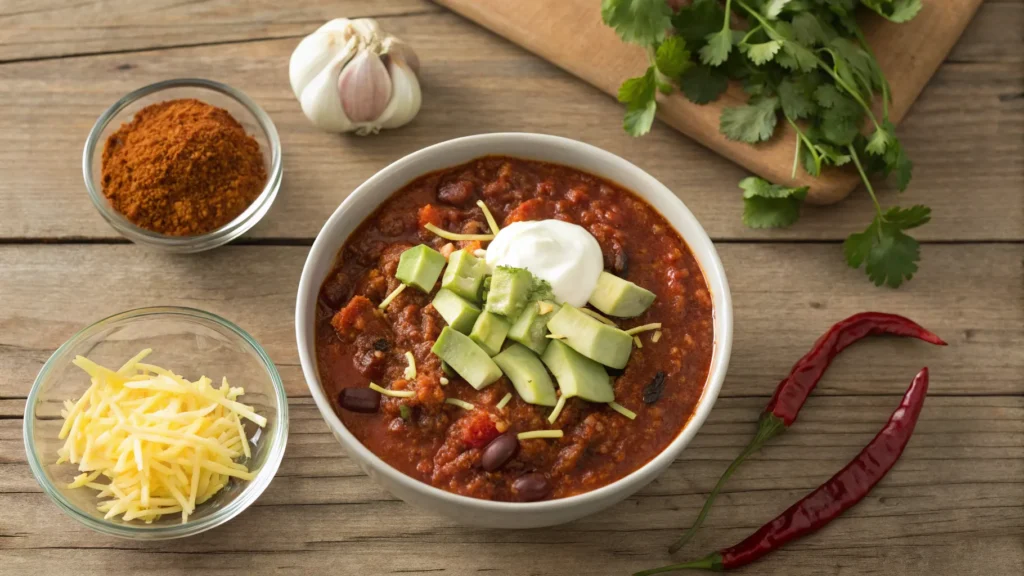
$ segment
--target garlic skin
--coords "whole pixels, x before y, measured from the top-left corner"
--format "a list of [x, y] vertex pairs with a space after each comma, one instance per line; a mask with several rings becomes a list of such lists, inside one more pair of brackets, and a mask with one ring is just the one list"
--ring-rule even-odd
[[419, 59], [407, 44], [383, 31], [375, 20], [339, 18], [328, 22], [301, 41], [292, 54], [289, 66], [290, 83], [303, 112], [314, 125], [328, 132], [355, 132], [361, 135], [377, 133], [381, 129], [397, 128], [411, 121], [421, 108], [422, 98], [418, 77]]

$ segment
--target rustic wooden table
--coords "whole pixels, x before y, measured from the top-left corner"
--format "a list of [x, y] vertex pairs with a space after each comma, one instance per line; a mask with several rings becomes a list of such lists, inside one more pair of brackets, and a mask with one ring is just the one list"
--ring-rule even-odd
[[[825, 529], [774, 554], [744, 574], [908, 574], [1007, 575], [1024, 573], [1024, 52], [1024, 1], [989, 0], [900, 128], [916, 166], [915, 181], [900, 203], [932, 205], [934, 220], [915, 234], [924, 241], [922, 269], [900, 290], [877, 289], [842, 262], [840, 241], [870, 218], [869, 199], [861, 192], [833, 209], [808, 209], [797, 227], [765, 233], [743, 228], [737, 183], [744, 171], [663, 126], [637, 141], [620, 131], [620, 105], [578, 80], [452, 14], [422, 0], [306, 2], [157, 1], [148, 6], [126, 0], [68, 3], [58, 0], [8, 0], [0, 4], [0, 504], [0, 574], [214, 573], [381, 573], [622, 574], [669, 561], [665, 547], [694, 516], [711, 484], [751, 435], [757, 415], [779, 379], [827, 325], [855, 311], [875, 309], [905, 313], [944, 336], [952, 345], [942, 350], [907, 341], [872, 341], [857, 346], [836, 362], [790, 433], [772, 443], [734, 478], [689, 554], [733, 543], [831, 475], [858, 451], [884, 422], [914, 373], [925, 364], [933, 370], [932, 390], [915, 435], [901, 461], [865, 501]], [[536, 131], [577, 138], [617, 153], [646, 169], [681, 196], [716, 241], [732, 287], [737, 322], [732, 366], [716, 408], [690, 448], [658, 481], [614, 508], [564, 527], [525, 531], [469, 530], [411, 507], [383, 492], [344, 455], [310, 399], [298, 366], [292, 320], [297, 281], [309, 245], [324, 221], [349, 191], [384, 165], [414, 150], [449, 138], [492, 131]], [[262, 342], [282, 371], [291, 400], [291, 437], [279, 475], [257, 503], [233, 522], [200, 537], [160, 543], [118, 540], [93, 533], [66, 517], [43, 495], [26, 466], [21, 430], [24, 402], [34, 376], [50, 353], [77, 329], [116, 311], [158, 303], [196, 306], [235, 320]], [[153, 81], [183, 76], [210, 77], [244, 90], [274, 117], [284, 146], [285, 182], [273, 211], [251, 233], [233, 245], [200, 255], [173, 257], [148, 252], [119, 238], [92, 209], [82, 182], [80, 157], [86, 134], [100, 111], [128, 91]], [[287, 58], [301, 36], [336, 16], [372, 16], [416, 48], [423, 62], [424, 107], [414, 124], [370, 139], [318, 133], [302, 116], [287, 84]]]

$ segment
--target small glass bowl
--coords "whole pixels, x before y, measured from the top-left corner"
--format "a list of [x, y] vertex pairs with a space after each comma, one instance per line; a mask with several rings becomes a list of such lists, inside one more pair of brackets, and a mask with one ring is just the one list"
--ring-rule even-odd
[[[99, 321], [78, 332], [52, 355], [39, 372], [27, 400], [23, 434], [30, 469], [45, 492], [65, 513], [96, 531], [120, 537], [144, 540], [163, 540], [194, 535], [213, 528], [235, 517], [256, 500], [276, 474], [284, 454], [288, 431], [288, 404], [282, 381], [274, 364], [256, 341], [239, 327], [220, 317], [195, 309], [176, 307], [152, 307], [127, 311]], [[67, 463], [56, 465], [57, 451], [65, 442], [57, 438], [64, 419], [59, 415], [64, 401], [78, 399], [91, 383], [88, 375], [70, 362], [79, 354], [102, 365], [117, 367], [146, 347], [154, 349], [147, 361], [175, 371], [190, 379], [205, 375], [217, 382], [225, 375], [231, 385], [244, 387], [245, 392], [240, 401], [253, 407], [257, 413], [268, 419], [263, 429], [245, 420], [246, 435], [252, 440], [252, 456], [246, 463], [250, 470], [259, 470], [254, 480], [247, 482], [234, 479], [211, 499], [198, 507], [183, 525], [179, 514], [166, 515], [150, 524], [137, 520], [104, 519], [97, 507], [96, 491], [86, 487], [71, 489], [66, 487], [79, 472], [77, 466]]]
[[[278, 193], [282, 177], [281, 145], [275, 126], [270, 118], [256, 103], [243, 93], [222, 83], [203, 79], [184, 78], [158, 82], [133, 91], [116, 102], [101, 115], [88, 135], [83, 156], [83, 171], [85, 183], [93, 203], [105, 220], [122, 235], [136, 243], [170, 253], [193, 253], [212, 249], [227, 243], [248, 231], [268, 212]], [[124, 123], [128, 123], [140, 109], [158, 102], [185, 98], [194, 98], [228, 111], [259, 144], [268, 172], [268, 178], [262, 193], [235, 219], [221, 227], [205, 234], [193, 236], [168, 236], [136, 226], [113, 208], [104, 195], [101, 182], [103, 150], [109, 136]]]

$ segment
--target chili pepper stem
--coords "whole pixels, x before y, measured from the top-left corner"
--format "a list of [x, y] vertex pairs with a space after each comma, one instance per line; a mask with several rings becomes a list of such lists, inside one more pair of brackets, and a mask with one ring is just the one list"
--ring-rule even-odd
[[743, 451], [729, 466], [720, 478], [710, 493], [696, 520], [686, 533], [668, 548], [670, 553], [674, 553], [684, 546], [697, 532], [707, 517], [713, 504], [722, 488], [738, 467], [750, 456], [760, 450], [767, 441], [779, 435], [787, 429], [781, 418], [771, 413], [764, 413], [759, 420], [759, 427], [757, 433]]
[[700, 570], [723, 571], [723, 556], [719, 553], [714, 553], [699, 559], [683, 563], [664, 566], [635, 573], [633, 576], [647, 576], [655, 574], [684, 570]]

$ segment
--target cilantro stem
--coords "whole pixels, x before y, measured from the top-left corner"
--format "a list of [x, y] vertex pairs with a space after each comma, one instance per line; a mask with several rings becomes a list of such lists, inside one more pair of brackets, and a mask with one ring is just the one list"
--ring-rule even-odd
[[854, 26], [854, 32], [861, 46], [868, 54], [872, 58], [876, 72], [881, 82], [882, 91], [883, 119], [889, 121], [889, 105], [891, 98], [890, 86], [886, 77], [880, 70], [877, 59], [873, 51], [867, 42], [860, 28]]
[[722, 28], [722, 31], [725, 31], [729, 29], [730, 18], [731, 14], [730, 9], [731, 11], [731, 0], [726, 0], [724, 11], [725, 16]]
[[796, 178], [797, 171], [799, 163], [799, 154], [801, 149], [802, 141], [801, 136], [797, 132], [796, 137], [795, 149], [791, 173], [791, 178], [794, 179]]
[[865, 171], [864, 170], [856, 150], [852, 145], [846, 146], [856, 166], [860, 175], [873, 202], [876, 210], [880, 219], [884, 219], [881, 207], [877, 199], [875, 192]]
[[762, 24], [754, 27], [744, 36], [740, 42], [740, 44], [746, 44], [749, 38], [755, 33], [761, 30], [763, 28]]
[[852, 88], [823, 60], [817, 54], [814, 50], [811, 50], [801, 44], [782, 35], [774, 28], [757, 12], [744, 3], [743, 0], [736, 0], [738, 4], [759, 22], [769, 34], [781, 39], [784, 42], [788, 42], [799, 46], [808, 52], [816, 61], [819, 67], [831, 76], [837, 84], [859, 103], [877, 129], [881, 130], [881, 127], [871, 108], [867, 104], [860, 95], [858, 91]]
[[[798, 138], [798, 142], [796, 154], [798, 157], [801, 143], [805, 144], [815, 162], [816, 170], [820, 175], [821, 165], [821, 157], [818, 153], [814, 145], [804, 133], [796, 122], [788, 115], [784, 114], [784, 116], [789, 124], [790, 124], [797, 134]], [[797, 160], [794, 160], [793, 177], [795, 177]]]

